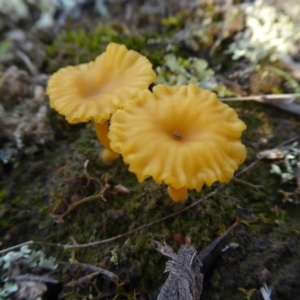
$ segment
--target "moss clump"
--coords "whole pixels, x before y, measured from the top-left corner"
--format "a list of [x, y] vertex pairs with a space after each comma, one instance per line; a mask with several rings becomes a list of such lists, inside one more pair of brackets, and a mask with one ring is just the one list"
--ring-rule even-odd
[[158, 65], [161, 61], [161, 57], [165, 51], [166, 45], [161, 39], [157, 40], [155, 35], [142, 35], [132, 34], [128, 28], [123, 23], [109, 23], [111, 24], [101, 25], [92, 30], [82, 29], [66, 31], [56, 37], [52, 44], [48, 45], [46, 50], [49, 58], [48, 72], [52, 73], [59, 68], [69, 65], [74, 65], [87, 62], [93, 60], [105, 50], [108, 43], [111, 42], [119, 43], [124, 45], [128, 48], [137, 51], [146, 56], [151, 61], [154, 66]]
[[4, 189], [2, 190], [0, 190], [0, 203], [5, 199], [7, 195], [7, 191]]

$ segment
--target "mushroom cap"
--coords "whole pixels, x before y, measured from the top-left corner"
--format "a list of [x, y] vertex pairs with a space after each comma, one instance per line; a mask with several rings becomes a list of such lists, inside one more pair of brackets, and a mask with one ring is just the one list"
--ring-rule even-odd
[[92, 120], [96, 123], [102, 123], [109, 119], [116, 109], [121, 108], [126, 100], [134, 95], [142, 89], [147, 89], [151, 83], [155, 80], [156, 74], [152, 69], [152, 65], [147, 58], [132, 50], [128, 50], [124, 45], [110, 43], [107, 47], [105, 52], [99, 56], [94, 61], [76, 66], [70, 66], [60, 69], [50, 77], [47, 89], [47, 93], [50, 99], [50, 106], [66, 117], [67, 121], [71, 123], [85, 122]]
[[164, 183], [176, 189], [184, 187], [200, 191], [204, 183], [209, 186], [215, 181], [228, 182], [232, 177], [234, 172], [246, 157], [246, 149], [239, 139], [246, 126], [238, 117], [234, 109], [219, 101], [214, 93], [199, 87], [195, 84], [172, 87], [160, 84], [154, 87], [153, 93], [147, 90], [141, 91], [135, 99], [126, 103], [123, 109], [116, 112], [112, 117], [108, 136], [111, 141], [111, 147], [114, 151], [123, 155], [124, 162], [129, 164], [129, 170], [136, 174], [140, 183], [151, 175], [156, 183]]

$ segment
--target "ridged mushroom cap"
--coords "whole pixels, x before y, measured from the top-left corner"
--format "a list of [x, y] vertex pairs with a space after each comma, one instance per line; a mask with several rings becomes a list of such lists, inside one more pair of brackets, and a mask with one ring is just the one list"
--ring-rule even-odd
[[216, 181], [227, 182], [232, 178], [234, 172], [246, 157], [246, 149], [240, 140], [241, 135], [246, 126], [238, 117], [236, 111], [218, 100], [215, 94], [199, 87], [195, 84], [179, 86], [156, 85], [152, 92], [145, 90], [140, 92], [134, 100], [127, 102], [122, 110], [118, 110], [111, 118], [110, 131], [108, 136], [111, 141], [111, 148], [116, 152], [122, 154], [125, 163], [129, 164], [129, 170], [136, 174], [140, 183], [151, 175], [156, 183], [164, 183], [176, 189], [184, 187], [200, 191], [204, 183], [209, 186]]
[[50, 99], [50, 105], [62, 115], [64, 115], [69, 123], [87, 122], [91, 120], [97, 123], [102, 123], [109, 119], [116, 109], [123, 107], [124, 102], [129, 99], [142, 89], [147, 89], [154, 80], [156, 76], [148, 59], [137, 52], [132, 50], [128, 50], [124, 45], [110, 43], [104, 53], [97, 57], [94, 61], [76, 66], [70, 66], [60, 69], [50, 77], [47, 89], [47, 93]]

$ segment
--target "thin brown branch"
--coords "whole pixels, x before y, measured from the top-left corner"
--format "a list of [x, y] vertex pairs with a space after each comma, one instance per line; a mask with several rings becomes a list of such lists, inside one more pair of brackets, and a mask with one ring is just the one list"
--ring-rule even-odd
[[71, 265], [73, 266], [77, 266], [81, 268], [88, 269], [89, 269], [98, 273], [98, 274], [102, 274], [107, 276], [111, 281], [116, 282], [118, 281], [118, 276], [115, 274], [105, 269], [95, 266], [83, 263], [75, 263]]
[[25, 242], [11, 247], [1, 250], [0, 249], [0, 254], [12, 251], [13, 250], [20, 248], [24, 246], [29, 245], [36, 243], [40, 243], [39, 242], [35, 242], [32, 240]]
[[89, 281], [95, 277], [99, 275], [99, 273], [98, 272], [94, 272], [90, 274], [89, 274], [79, 278], [80, 279], [74, 280], [73, 280], [64, 285], [64, 287], [73, 287], [75, 286], [83, 283]]
[[85, 203], [99, 199], [103, 200], [105, 203], [106, 201], [103, 195], [104, 195], [105, 190], [109, 187], [106, 187], [98, 193], [94, 195], [86, 197], [81, 200], [70, 205], [68, 207], [67, 211], [63, 213], [63, 214], [59, 216], [59, 222], [62, 222], [65, 217], [69, 214], [77, 207]]
[[69, 205], [67, 209], [63, 214], [59, 216], [54, 216], [58, 218], [58, 222], [63, 222], [63, 219], [69, 214], [77, 207], [85, 203], [99, 199], [100, 199], [105, 202], [107, 202], [104, 196], [105, 191], [110, 187], [107, 183], [107, 180], [105, 180], [105, 184], [103, 185], [101, 181], [98, 179], [90, 176], [87, 170], [89, 160], [86, 160], [84, 164], [84, 169], [83, 173], [76, 179], [81, 179], [86, 176], [87, 181], [86, 185], [81, 187], [82, 189], [87, 187], [90, 183], [91, 181], [95, 181], [101, 188], [101, 189], [97, 194], [86, 197], [76, 202]]
[[294, 94], [290, 94], [258, 95], [246, 96], [242, 97], [222, 98], [218, 98], [221, 99], [219, 100], [224, 102], [229, 101], [254, 101], [262, 103], [269, 105], [274, 106], [288, 112], [296, 115], [300, 115], [300, 104], [296, 103], [294, 99], [300, 96], [299, 92]]
[[293, 94], [273, 94], [259, 95], [255, 95], [239, 97], [233, 97], [223, 98], [219, 98], [219, 100], [224, 102], [231, 101], [253, 101], [264, 102], [267, 100], [285, 100], [287, 99], [300, 97], [300, 95], [299, 93], [295, 93]]
[[256, 160], [242, 170], [236, 174], [235, 175], [234, 177], [236, 178], [242, 174], [253, 168], [260, 160], [261, 159], [258, 159]]
[[251, 183], [237, 178], [235, 178], [231, 179], [235, 182], [243, 184], [243, 185], [247, 185], [257, 190], [264, 188], [264, 186], [260, 185], [256, 185]]

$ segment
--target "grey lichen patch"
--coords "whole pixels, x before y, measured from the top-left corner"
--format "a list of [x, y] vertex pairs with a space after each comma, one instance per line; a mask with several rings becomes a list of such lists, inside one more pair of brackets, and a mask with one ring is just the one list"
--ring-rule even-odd
[[15, 67], [11, 67], [7, 71], [3, 73], [1, 78], [0, 93], [1, 116], [0, 121], [0, 138], [5, 142], [1, 143], [0, 156], [2, 162], [7, 163], [13, 161], [17, 156], [18, 152], [22, 150], [28, 153], [33, 153], [37, 151], [39, 146], [43, 146], [54, 140], [54, 135], [50, 125], [48, 116], [49, 112], [49, 104], [47, 103], [43, 85], [45, 84], [46, 78], [42, 76], [32, 79], [23, 71], [21, 71]]
[[[276, 60], [279, 55], [291, 53], [294, 44], [298, 43], [300, 38], [299, 33], [300, 23], [293, 19], [294, 12], [284, 8], [285, 12], [283, 12], [277, 7], [267, 4], [262, 1], [256, 1], [254, 5], [248, 6], [245, 10], [245, 18], [246, 28], [244, 32], [239, 32], [236, 36], [236, 41], [231, 44], [226, 52], [233, 54], [233, 59], [237, 59], [243, 57], [247, 58], [254, 62], [257, 62], [266, 56], [270, 56], [271, 60]], [[300, 10], [300, 5], [294, 5], [293, 10]]]
[[[54, 270], [58, 267], [53, 258], [46, 258], [44, 253], [41, 251], [35, 251], [28, 248], [28, 246], [22, 246], [19, 251], [11, 251], [0, 257], [0, 265], [1, 283], [5, 283], [0, 289], [0, 299], [11, 299], [12, 295], [18, 299], [36, 299], [41, 296], [46, 292], [47, 288], [43, 281], [34, 281], [33, 278], [37, 278], [40, 274]], [[18, 280], [18, 278], [23, 278], [23, 280]]]

